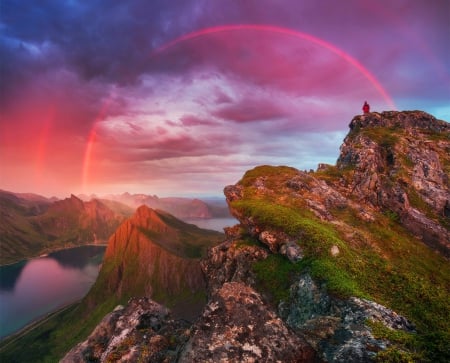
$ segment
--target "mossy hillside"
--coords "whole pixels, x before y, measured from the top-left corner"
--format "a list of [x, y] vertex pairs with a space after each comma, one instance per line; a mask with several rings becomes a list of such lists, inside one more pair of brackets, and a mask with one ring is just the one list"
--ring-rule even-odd
[[[286, 198], [285, 183], [295, 174], [295, 170], [266, 166], [257, 168], [246, 174], [240, 184], [244, 186], [243, 199], [232, 203], [232, 207], [264, 228], [280, 230], [297, 239], [305, 254], [305, 261], [295, 266], [282, 257], [271, 257], [256, 264], [255, 268], [262, 288], [267, 289], [272, 296], [279, 299], [285, 298], [287, 291], [286, 276], [294, 275], [304, 268], [309, 268], [316, 278], [326, 281], [330, 291], [343, 297], [351, 295], [368, 297], [406, 316], [416, 324], [418, 333], [415, 343], [417, 349], [423, 351], [428, 360], [448, 355], [444, 342], [450, 338], [450, 325], [447, 318], [450, 312], [449, 296], [450, 278], [450, 270], [448, 262], [442, 257], [429, 249], [400, 225], [397, 218], [392, 217], [389, 213], [374, 212], [376, 218], [373, 223], [367, 223], [359, 217], [357, 211], [347, 207], [331, 210], [332, 214], [342, 223], [333, 224], [320, 221], [311, 213], [302, 208], [298, 208], [299, 202], [291, 198]], [[335, 244], [341, 252], [335, 257], [331, 256], [330, 249]], [[258, 178], [264, 178], [264, 188], [258, 188], [254, 185]]]

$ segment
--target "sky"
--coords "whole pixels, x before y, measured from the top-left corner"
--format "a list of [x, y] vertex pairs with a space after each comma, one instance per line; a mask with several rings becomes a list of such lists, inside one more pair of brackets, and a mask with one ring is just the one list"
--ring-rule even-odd
[[352, 117], [361, 113], [362, 104], [367, 100], [372, 111], [399, 110], [424, 110], [439, 119], [450, 121], [450, 0], [151, 0], [86, 0], [0, 0], [0, 189], [16, 192], [32, 192], [47, 196], [65, 197], [74, 194], [144, 193], [161, 196], [221, 196], [224, 186], [238, 182], [246, 171], [258, 165], [287, 165], [303, 170], [317, 169], [318, 163], [335, 163]]

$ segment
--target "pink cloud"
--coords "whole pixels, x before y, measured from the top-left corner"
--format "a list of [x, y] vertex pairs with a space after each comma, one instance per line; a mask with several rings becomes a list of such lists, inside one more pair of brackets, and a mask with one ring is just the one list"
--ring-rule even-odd
[[254, 122], [277, 119], [286, 116], [286, 111], [280, 106], [265, 99], [252, 98], [248, 97], [237, 101], [237, 102], [219, 108], [213, 112], [214, 116], [227, 120], [239, 123]]
[[210, 120], [206, 119], [193, 115], [185, 115], [180, 118], [180, 120], [183, 126], [188, 126], [186, 127], [195, 126], [212, 126], [216, 125], [216, 123]]

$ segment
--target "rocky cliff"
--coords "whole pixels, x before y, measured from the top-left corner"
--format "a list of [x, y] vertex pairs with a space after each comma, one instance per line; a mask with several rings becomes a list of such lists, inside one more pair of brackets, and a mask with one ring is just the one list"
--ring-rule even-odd
[[[350, 131], [344, 142], [336, 166], [321, 165], [316, 172], [304, 172], [288, 167], [261, 166], [247, 172], [240, 181], [224, 190], [231, 212], [241, 223], [226, 230], [227, 240], [211, 249], [201, 264], [208, 286], [208, 301], [199, 319], [187, 329], [179, 329], [181, 322], [168, 315], [161, 316], [145, 308], [147, 301], [131, 300], [130, 305], [142, 312], [134, 316], [118, 313], [103, 320], [103, 334], [98, 329], [80, 346], [69, 353], [67, 359], [86, 361], [86, 353], [98, 349], [95, 356], [98, 361], [208, 362], [446, 362], [450, 360], [449, 341], [450, 287], [449, 246], [449, 174], [450, 129], [448, 124], [422, 112], [377, 112], [355, 117], [350, 124]], [[139, 329], [140, 320], [159, 322]], [[102, 346], [89, 343], [101, 340]], [[174, 332], [170, 340], [167, 331]]]
[[357, 201], [361, 201], [379, 210], [388, 211], [395, 214], [406, 228], [431, 247], [448, 256], [450, 249], [449, 221], [450, 215], [450, 198], [449, 194], [450, 176], [450, 124], [438, 120], [423, 112], [383, 112], [382, 114], [374, 113], [354, 118], [350, 124], [351, 131], [344, 141], [337, 164], [338, 170], [350, 172], [348, 177], [340, 179], [342, 184], [336, 188]]

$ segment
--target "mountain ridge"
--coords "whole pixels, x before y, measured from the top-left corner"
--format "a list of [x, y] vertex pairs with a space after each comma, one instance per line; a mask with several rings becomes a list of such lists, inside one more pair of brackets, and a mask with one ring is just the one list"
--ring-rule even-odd
[[20, 194], [2, 191], [0, 195], [0, 225], [1, 247], [0, 264], [11, 263], [50, 252], [54, 250], [88, 244], [104, 244], [110, 235], [125, 217], [122, 211], [115, 212], [99, 200], [84, 202], [75, 196], [60, 200], [49, 199], [32, 194]]
[[[158, 209], [163, 210], [181, 220], [198, 218], [201, 219], [217, 218], [224, 217], [229, 217], [228, 209], [227, 209], [225, 201], [221, 203], [210, 201], [206, 202], [198, 198], [174, 197], [158, 197], [157, 195], [137, 194], [131, 194], [127, 192], [120, 194], [112, 194], [106, 195], [101, 199], [106, 199], [123, 203], [135, 209], [142, 205], [145, 205], [153, 209]], [[87, 197], [84, 195], [83, 199]]]

